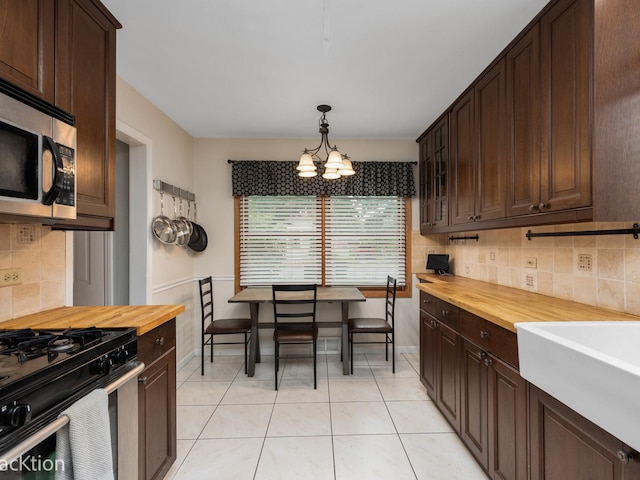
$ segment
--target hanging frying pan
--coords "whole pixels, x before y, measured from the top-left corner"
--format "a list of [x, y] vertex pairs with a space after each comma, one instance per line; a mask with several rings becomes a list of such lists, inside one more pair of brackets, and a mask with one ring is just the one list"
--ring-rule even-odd
[[190, 238], [188, 243], [188, 247], [192, 250], [196, 252], [201, 252], [205, 250], [208, 244], [208, 238], [206, 232], [202, 226], [192, 221], [193, 228], [193, 232]]

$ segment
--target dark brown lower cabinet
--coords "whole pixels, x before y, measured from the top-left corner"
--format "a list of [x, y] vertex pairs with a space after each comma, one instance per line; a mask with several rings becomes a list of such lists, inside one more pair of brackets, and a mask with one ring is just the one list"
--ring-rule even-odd
[[139, 405], [138, 409], [139, 419], [139, 437], [138, 480], [162, 480], [176, 458], [176, 360], [175, 337], [175, 318], [140, 337], [138, 341], [138, 358], [145, 363], [146, 367], [139, 377]]
[[489, 461], [488, 470], [494, 479], [517, 480], [527, 478], [528, 462], [527, 391], [527, 382], [519, 375], [518, 371], [496, 357], [488, 354], [488, 415]]
[[433, 399], [435, 398], [437, 372], [436, 368], [437, 364], [436, 360], [437, 348], [436, 322], [425, 312], [421, 310], [420, 315], [421, 326], [420, 331], [421, 341], [420, 345], [421, 369], [420, 375], [421, 381], [427, 390], [428, 395]]
[[488, 436], [488, 381], [487, 368], [484, 363], [487, 354], [479, 347], [463, 338], [462, 343], [463, 354], [461, 380], [461, 425], [460, 436], [469, 450], [480, 464], [486, 469], [488, 468], [489, 447]]
[[517, 336], [512, 332], [424, 292], [420, 294], [420, 378], [429, 396], [491, 479], [496, 480], [640, 480], [640, 454], [554, 398], [527, 382], [518, 372]]
[[437, 374], [436, 403], [445, 417], [458, 433], [460, 430], [460, 384], [459, 380], [460, 370], [460, 357], [459, 353], [460, 335], [452, 329], [442, 323], [438, 323], [436, 327], [437, 333]]
[[421, 311], [421, 380], [429, 395], [457, 433], [460, 429], [460, 407], [459, 374], [460, 370], [459, 339], [459, 334], [424, 311]]
[[527, 423], [526, 382], [513, 368], [463, 337], [462, 344], [461, 402], [461, 425], [460, 436], [470, 452], [489, 474], [493, 479], [515, 480], [527, 478]]
[[531, 480], [566, 480], [570, 479], [599, 480], [623, 480], [640, 479], [640, 463], [634, 452], [619, 440], [587, 420], [559, 401], [531, 384], [529, 390], [531, 433]]

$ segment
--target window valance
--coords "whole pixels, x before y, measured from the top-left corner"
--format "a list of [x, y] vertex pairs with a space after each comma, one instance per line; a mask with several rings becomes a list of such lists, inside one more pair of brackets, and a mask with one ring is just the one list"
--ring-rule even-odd
[[308, 178], [299, 177], [296, 169], [298, 162], [292, 161], [264, 161], [248, 160], [236, 161], [228, 160], [232, 165], [232, 195], [237, 196], [386, 196], [411, 197], [416, 195], [413, 168], [414, 162], [352, 162], [355, 175], [328, 181], [320, 176]]

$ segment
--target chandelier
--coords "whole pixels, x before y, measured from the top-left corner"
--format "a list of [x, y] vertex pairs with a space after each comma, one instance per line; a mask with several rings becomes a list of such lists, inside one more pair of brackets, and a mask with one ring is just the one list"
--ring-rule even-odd
[[334, 179], [355, 174], [350, 158], [346, 155], [340, 153], [335, 145], [331, 146], [328, 138], [329, 130], [329, 125], [326, 118], [326, 113], [332, 110], [330, 105], [319, 105], [316, 109], [322, 113], [319, 122], [319, 132], [321, 135], [321, 141], [319, 146], [313, 149], [304, 149], [299, 161], [297, 168], [299, 177], [315, 177], [317, 174], [317, 168], [315, 161], [322, 163], [323, 161], [319, 154], [324, 153], [325, 158], [324, 163], [324, 170], [322, 177], [326, 179]]

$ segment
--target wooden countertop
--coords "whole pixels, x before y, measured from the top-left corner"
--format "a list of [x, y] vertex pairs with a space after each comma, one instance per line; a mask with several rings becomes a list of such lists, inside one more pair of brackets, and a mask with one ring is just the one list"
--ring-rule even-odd
[[537, 321], [584, 321], [623, 320], [640, 321], [640, 317], [597, 307], [495, 284], [454, 276], [441, 276], [433, 274], [417, 274], [417, 279], [425, 281], [417, 284], [418, 289], [459, 307], [511, 331], [516, 332], [515, 323]]
[[45, 329], [86, 328], [93, 326], [100, 328], [115, 328], [132, 327], [137, 329], [137, 335], [140, 336], [180, 314], [185, 311], [185, 305], [144, 305], [142, 306], [85, 306], [63, 307], [53, 309], [5, 321], [0, 323], [0, 329], [15, 329], [22, 328]]

